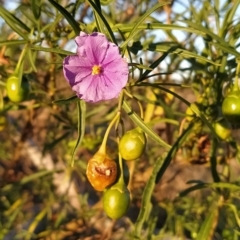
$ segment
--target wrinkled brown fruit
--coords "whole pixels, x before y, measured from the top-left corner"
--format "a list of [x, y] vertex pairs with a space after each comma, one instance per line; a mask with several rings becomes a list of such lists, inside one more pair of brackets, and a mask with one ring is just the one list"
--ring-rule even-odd
[[86, 170], [87, 177], [89, 181], [94, 188], [94, 189], [98, 191], [102, 191], [107, 187], [115, 183], [117, 176], [117, 166], [116, 162], [109, 158], [106, 154], [96, 153], [89, 161], [87, 167], [87, 172]]

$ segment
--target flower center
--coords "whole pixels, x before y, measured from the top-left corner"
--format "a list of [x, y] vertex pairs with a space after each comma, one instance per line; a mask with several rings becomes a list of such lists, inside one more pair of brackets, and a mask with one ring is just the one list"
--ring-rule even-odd
[[94, 65], [92, 68], [92, 75], [96, 75], [100, 73], [101, 71], [101, 66], [98, 65]]

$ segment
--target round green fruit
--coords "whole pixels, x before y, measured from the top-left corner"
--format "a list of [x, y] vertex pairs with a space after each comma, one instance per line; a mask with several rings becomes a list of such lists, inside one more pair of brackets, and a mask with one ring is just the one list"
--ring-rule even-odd
[[190, 122], [191, 121], [196, 117], [196, 115], [190, 107], [189, 106], [186, 110], [185, 115], [186, 113], [186, 120]]
[[229, 138], [231, 134], [231, 126], [229, 122], [228, 122], [224, 119], [222, 120], [214, 123], [214, 129], [216, 133], [220, 139], [225, 140]]
[[136, 128], [125, 133], [123, 137], [120, 139], [119, 146], [119, 151], [124, 160], [135, 160], [141, 157], [144, 152], [146, 145], [146, 137], [144, 133], [141, 129], [137, 128]]
[[228, 94], [224, 100], [222, 104], [222, 113], [225, 119], [229, 122], [233, 124], [240, 124], [240, 90], [236, 91], [233, 91]]
[[104, 192], [103, 199], [103, 207], [105, 212], [110, 218], [114, 219], [118, 219], [124, 216], [128, 209], [130, 202], [130, 195], [128, 190], [124, 185], [124, 188], [120, 187], [119, 186], [118, 182], [117, 184], [108, 189]]
[[21, 85], [19, 85], [19, 81], [18, 77], [14, 76], [12, 76], [7, 79], [6, 87], [7, 93], [7, 94], [9, 98], [12, 102], [20, 102], [26, 100], [29, 94], [30, 89], [29, 84], [27, 79], [23, 76], [21, 83]]

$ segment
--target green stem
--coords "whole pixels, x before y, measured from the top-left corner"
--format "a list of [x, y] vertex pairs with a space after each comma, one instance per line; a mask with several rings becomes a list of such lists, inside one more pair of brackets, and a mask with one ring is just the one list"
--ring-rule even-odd
[[235, 80], [233, 88], [233, 91], [238, 91], [239, 89], [238, 81], [238, 77], [240, 70], [240, 60], [239, 59], [235, 60], [237, 61], [237, 65], [236, 72]]
[[118, 103], [118, 111], [121, 112], [121, 110], [124, 98], [124, 89], [123, 89], [120, 94], [119, 100]]
[[142, 120], [144, 118], [143, 114], [144, 116], [143, 112], [143, 109], [141, 104], [137, 98], [131, 94], [126, 90], [124, 88], [124, 93], [129, 97], [136, 100], [138, 104], [140, 112], [140, 116]]
[[106, 145], [109, 134], [111, 129], [115, 122], [119, 119], [120, 115], [120, 114], [119, 110], [116, 115], [110, 123], [106, 131], [101, 145], [98, 152], [103, 153], [101, 154], [106, 154]]
[[119, 154], [119, 162], [120, 172], [120, 176], [118, 182], [123, 182], [124, 184], [124, 177], [123, 170], [124, 172], [123, 167], [123, 162], [121, 154], [119, 152], [118, 156]]
[[19, 77], [19, 72], [21, 69], [24, 58], [27, 52], [27, 46], [26, 44], [22, 51], [20, 56], [16, 67], [14, 73], [15, 76]]

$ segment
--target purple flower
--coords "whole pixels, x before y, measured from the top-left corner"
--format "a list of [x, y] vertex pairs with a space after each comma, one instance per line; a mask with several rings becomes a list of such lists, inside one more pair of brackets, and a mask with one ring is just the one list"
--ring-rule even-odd
[[95, 102], [112, 99], [118, 97], [122, 89], [126, 84], [128, 80], [128, 75], [129, 71], [127, 62], [122, 58], [119, 52], [119, 48], [114, 44], [106, 39], [105, 35], [97, 32], [90, 34], [91, 35], [81, 32], [79, 36], [74, 39], [77, 44], [77, 55], [67, 56], [63, 62], [63, 72], [66, 79], [69, 83], [73, 91], [75, 91], [78, 97], [88, 102]]

